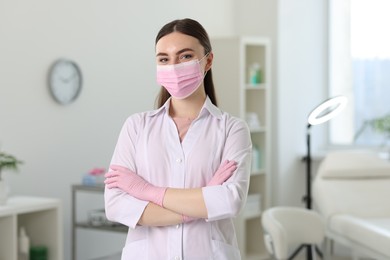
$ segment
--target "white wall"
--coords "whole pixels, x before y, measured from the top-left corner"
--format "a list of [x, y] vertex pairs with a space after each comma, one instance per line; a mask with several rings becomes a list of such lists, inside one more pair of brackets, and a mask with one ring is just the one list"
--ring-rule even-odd
[[[1, 0], [0, 5], [0, 141], [2, 149], [14, 154], [26, 162], [18, 175], [7, 175], [13, 194], [21, 194], [56, 197], [62, 199], [64, 213], [65, 259], [70, 259], [70, 184], [80, 183], [82, 175], [93, 167], [108, 165], [119, 130], [125, 118], [132, 113], [153, 108], [154, 99], [158, 89], [154, 79], [154, 37], [160, 27], [165, 23], [176, 18], [191, 17], [200, 21], [212, 37], [236, 35], [240, 29], [245, 34], [275, 34], [275, 23], [264, 22], [264, 17], [269, 17], [269, 9], [275, 10], [273, 2], [261, 1], [248, 1], [247, 5], [240, 6], [234, 1], [198, 1], [192, 4], [178, 0], [160, 2], [100, 1], [21, 1]], [[84, 82], [82, 93], [76, 102], [68, 106], [61, 106], [55, 103], [50, 96], [46, 82], [48, 69], [54, 60], [62, 57], [72, 59], [78, 63], [82, 69]], [[81, 258], [88, 255], [88, 251], [99, 250], [98, 246], [83, 242], [85, 234], [79, 233], [81, 244]], [[241, 18], [248, 10], [253, 12], [261, 9], [248, 20]]]
[[[279, 0], [278, 17], [278, 66], [277, 109], [278, 113], [276, 117], [277, 123], [277, 148], [276, 161], [277, 177], [273, 179], [278, 192], [275, 197], [276, 204], [286, 205], [304, 206], [301, 200], [305, 192], [305, 165], [300, 161], [300, 157], [306, 155], [306, 135], [307, 117], [313, 108], [327, 98], [327, 71], [326, 66], [327, 36], [326, 15], [327, 11], [326, 0]], [[312, 127], [311, 137], [313, 154], [326, 145], [325, 130], [325, 124]], [[317, 165], [313, 165], [313, 172]]]
[[[7, 174], [13, 194], [21, 194], [56, 197], [62, 199], [64, 215], [64, 237], [65, 259], [70, 259], [70, 184], [80, 183], [82, 175], [95, 166], [108, 167], [120, 128], [126, 117], [135, 112], [152, 109], [158, 89], [155, 79], [154, 38], [161, 26], [172, 19], [190, 17], [199, 20], [211, 35], [222, 36], [235, 34], [233, 23], [233, 0], [201, 1], [190, 3], [178, 0], [162, 1], [112, 1], [92, 0], [88, 1], [12, 0], [0, 0], [0, 143], [2, 149], [16, 155], [25, 162], [19, 174]], [[84, 80], [83, 90], [76, 102], [68, 106], [61, 106], [55, 103], [49, 93], [46, 80], [49, 67], [54, 60], [60, 57], [69, 58], [77, 62], [82, 69]], [[91, 250], [85, 242], [84, 251], [100, 250], [98, 244], [92, 246]], [[124, 244], [121, 240], [119, 248]]]
[[[305, 119], [311, 109], [326, 97], [326, 69], [325, 0], [247, 0], [243, 1], [223, 0], [189, 2], [180, 0], [154, 1], [113, 1], [91, 0], [87, 1], [13, 0], [0, 0], [0, 147], [25, 161], [19, 174], [7, 174], [13, 193], [57, 197], [63, 201], [64, 225], [65, 259], [70, 259], [70, 185], [81, 181], [82, 174], [96, 166], [107, 167], [121, 126], [126, 117], [135, 112], [152, 109], [158, 89], [154, 77], [154, 38], [161, 25], [175, 18], [191, 17], [200, 21], [208, 31], [211, 37], [237, 35], [258, 35], [270, 37], [273, 43], [273, 119], [273, 155], [274, 204], [303, 206], [300, 200], [304, 192], [304, 168], [298, 157], [305, 153]], [[61, 56], [77, 61], [83, 71], [84, 81], [82, 93], [76, 102], [68, 106], [57, 105], [50, 96], [46, 82], [47, 72], [52, 62]], [[312, 130], [314, 149], [323, 145], [324, 125]], [[88, 241], [84, 245], [84, 251], [96, 250], [97, 246], [88, 247]]]

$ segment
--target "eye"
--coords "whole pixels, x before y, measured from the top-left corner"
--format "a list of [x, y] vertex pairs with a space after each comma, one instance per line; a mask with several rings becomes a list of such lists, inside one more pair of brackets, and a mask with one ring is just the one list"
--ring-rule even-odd
[[164, 57], [160, 57], [160, 59], [159, 57], [157, 61], [158, 63], [159, 64], [166, 64], [168, 62], [168, 58]]
[[182, 54], [184, 55], [180, 56], [180, 61], [184, 61], [189, 60], [193, 58], [193, 55], [191, 54]]

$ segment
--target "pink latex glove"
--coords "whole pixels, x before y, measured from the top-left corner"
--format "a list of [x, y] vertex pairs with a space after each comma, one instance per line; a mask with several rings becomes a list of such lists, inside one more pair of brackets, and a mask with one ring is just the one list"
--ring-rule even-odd
[[[237, 168], [237, 163], [234, 161], [229, 161], [227, 160], [223, 162], [215, 173], [212, 178], [207, 185], [208, 186], [213, 186], [220, 185], [223, 183], [232, 176], [234, 172]], [[182, 215], [182, 219], [183, 223], [187, 223], [192, 221], [196, 219], [185, 215]]]
[[163, 201], [167, 187], [157, 187], [151, 184], [146, 181], [141, 177], [132, 171], [127, 168], [121, 166], [115, 165], [111, 165], [110, 168], [112, 170], [105, 174], [105, 178], [106, 178], [104, 182], [109, 189], [114, 188], [118, 188], [126, 192], [132, 196], [141, 200], [149, 201], [163, 207]]
[[237, 164], [235, 161], [231, 161], [227, 160], [223, 162], [218, 169], [214, 174], [210, 181], [208, 182], [207, 186], [211, 186], [220, 185], [223, 183], [232, 176], [234, 172], [237, 168]]
[[191, 217], [184, 215], [182, 215], [182, 223], [188, 223], [196, 219], [198, 218], [196, 218]]

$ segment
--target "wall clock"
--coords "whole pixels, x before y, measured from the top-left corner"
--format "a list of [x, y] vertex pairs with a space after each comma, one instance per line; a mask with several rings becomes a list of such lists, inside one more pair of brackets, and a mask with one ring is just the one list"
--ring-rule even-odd
[[63, 105], [69, 104], [73, 102], [79, 95], [81, 91], [82, 85], [82, 74], [80, 69], [78, 65], [73, 61], [66, 59], [59, 59], [54, 62], [49, 71], [48, 82], [50, 91], [54, 99], [59, 103]]

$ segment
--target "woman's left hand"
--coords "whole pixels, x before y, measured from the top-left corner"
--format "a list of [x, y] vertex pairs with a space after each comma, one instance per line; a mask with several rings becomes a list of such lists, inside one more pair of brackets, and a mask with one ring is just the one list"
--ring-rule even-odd
[[232, 176], [234, 172], [237, 168], [237, 162], [227, 160], [223, 162], [218, 169], [214, 174], [212, 178], [208, 183], [207, 186], [221, 185], [228, 179]]

